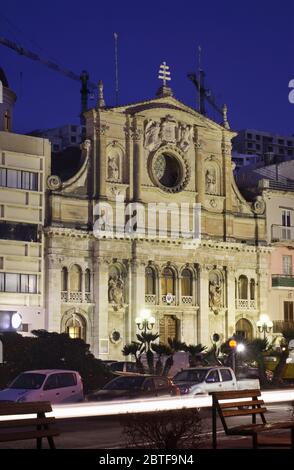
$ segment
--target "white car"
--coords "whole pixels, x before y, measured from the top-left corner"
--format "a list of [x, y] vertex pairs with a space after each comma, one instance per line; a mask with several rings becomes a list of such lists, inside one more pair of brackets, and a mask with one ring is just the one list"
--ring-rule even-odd
[[83, 401], [84, 397], [82, 379], [78, 372], [70, 370], [47, 369], [45, 370], [39, 370], [27, 371], [19, 374], [7, 388], [0, 391], [0, 402], [18, 402], [41, 401], [48, 401], [53, 404], [62, 403], [70, 403]]

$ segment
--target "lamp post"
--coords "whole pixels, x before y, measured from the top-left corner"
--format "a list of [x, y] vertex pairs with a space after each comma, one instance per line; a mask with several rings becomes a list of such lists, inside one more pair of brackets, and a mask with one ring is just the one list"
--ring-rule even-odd
[[149, 310], [145, 309], [141, 312], [140, 316], [135, 319], [136, 324], [138, 329], [144, 333], [145, 334], [153, 329], [155, 322], [155, 318], [151, 315]]
[[270, 333], [272, 328], [273, 328], [273, 323], [266, 314], [262, 314], [256, 324], [258, 329], [259, 333], [263, 333], [264, 340], [265, 338], [266, 340], [266, 334], [268, 334]]

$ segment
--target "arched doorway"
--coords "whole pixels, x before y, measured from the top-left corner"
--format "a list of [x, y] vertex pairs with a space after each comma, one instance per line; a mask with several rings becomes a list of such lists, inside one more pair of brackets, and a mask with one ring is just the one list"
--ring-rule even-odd
[[74, 313], [66, 320], [65, 325], [65, 332], [72, 338], [79, 338], [85, 340], [86, 340], [86, 323], [83, 317], [82, 316], [75, 313]]
[[160, 343], [167, 344], [168, 344], [168, 338], [174, 339], [178, 340], [179, 334], [179, 324], [180, 320], [177, 319], [176, 316], [172, 315], [165, 315], [160, 319], [159, 324], [159, 339]]
[[243, 318], [242, 318], [238, 320], [236, 324], [236, 333], [237, 335], [242, 337], [246, 340], [247, 340], [251, 341], [253, 337], [253, 328], [251, 324], [247, 319]]

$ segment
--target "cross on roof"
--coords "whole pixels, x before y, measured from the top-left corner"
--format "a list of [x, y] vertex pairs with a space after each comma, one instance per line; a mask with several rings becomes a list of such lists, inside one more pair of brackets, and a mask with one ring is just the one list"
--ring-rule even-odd
[[158, 79], [163, 80], [163, 86], [166, 86], [166, 82], [171, 80], [169, 68], [168, 64], [167, 66], [165, 61], [160, 65]]

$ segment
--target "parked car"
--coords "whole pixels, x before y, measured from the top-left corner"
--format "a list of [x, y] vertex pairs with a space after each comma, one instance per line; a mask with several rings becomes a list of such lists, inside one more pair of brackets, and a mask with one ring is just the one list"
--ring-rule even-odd
[[93, 401], [108, 400], [119, 399], [124, 399], [156, 397], [161, 396], [172, 396], [180, 394], [178, 387], [174, 385], [170, 378], [166, 377], [138, 374], [128, 375], [120, 376], [110, 381], [101, 389], [93, 392], [86, 396], [86, 401]]
[[108, 365], [112, 372], [129, 372], [136, 373], [140, 372], [138, 370], [135, 362], [125, 361], [117, 361], [112, 363]]
[[41, 401], [48, 401], [53, 404], [62, 403], [70, 403], [83, 401], [84, 397], [82, 379], [78, 372], [70, 370], [59, 370], [39, 370], [27, 371], [19, 374], [7, 388], [0, 391], [0, 402], [18, 402]]
[[258, 379], [245, 379], [237, 380], [234, 372], [231, 368], [225, 367], [199, 367], [193, 368], [185, 369], [175, 375], [172, 381], [179, 387], [181, 394], [189, 394], [194, 395], [204, 393], [206, 394], [211, 392], [218, 391], [238, 390], [247, 389], [260, 389], [260, 384]]

